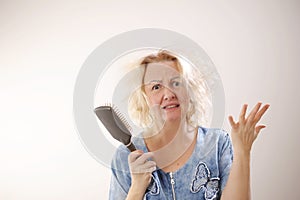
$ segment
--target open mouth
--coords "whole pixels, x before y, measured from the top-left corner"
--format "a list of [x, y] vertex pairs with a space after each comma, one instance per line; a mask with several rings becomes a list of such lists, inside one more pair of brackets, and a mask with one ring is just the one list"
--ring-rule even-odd
[[174, 105], [169, 105], [162, 107], [162, 109], [166, 109], [177, 108], [181, 105], [178, 104], [172, 104]]

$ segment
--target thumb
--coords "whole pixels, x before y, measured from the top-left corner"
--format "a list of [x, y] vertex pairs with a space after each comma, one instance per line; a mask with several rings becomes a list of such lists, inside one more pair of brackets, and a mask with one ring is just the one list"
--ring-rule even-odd
[[256, 138], [259, 133], [260, 133], [261, 129], [265, 128], [267, 126], [263, 125], [258, 125], [260, 126], [255, 127], [255, 132]]

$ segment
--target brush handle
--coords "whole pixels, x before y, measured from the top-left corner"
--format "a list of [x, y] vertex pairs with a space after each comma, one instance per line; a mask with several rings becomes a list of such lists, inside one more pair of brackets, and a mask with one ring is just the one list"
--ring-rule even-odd
[[135, 145], [131, 142], [127, 145], [125, 146], [132, 152], [136, 150], [136, 149]]

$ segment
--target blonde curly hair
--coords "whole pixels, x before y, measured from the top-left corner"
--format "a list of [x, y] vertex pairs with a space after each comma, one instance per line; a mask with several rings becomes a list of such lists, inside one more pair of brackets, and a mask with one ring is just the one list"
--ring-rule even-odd
[[153, 117], [151, 114], [149, 104], [145, 93], [144, 86], [144, 78], [148, 63], [157, 63], [161, 62], [170, 61], [174, 62], [180, 73], [186, 82], [190, 97], [190, 101], [188, 106], [188, 110], [185, 116], [188, 124], [196, 128], [198, 125], [202, 125], [208, 122], [207, 110], [211, 108], [211, 97], [210, 92], [203, 75], [198, 69], [189, 65], [183, 67], [179, 59], [175, 55], [170, 52], [166, 50], [159, 50], [156, 54], [152, 54], [144, 57], [140, 63], [139, 67], [143, 67], [143, 74], [141, 86], [132, 93], [129, 98], [128, 103], [128, 112], [130, 117], [136, 125], [142, 128], [149, 128], [153, 121]]

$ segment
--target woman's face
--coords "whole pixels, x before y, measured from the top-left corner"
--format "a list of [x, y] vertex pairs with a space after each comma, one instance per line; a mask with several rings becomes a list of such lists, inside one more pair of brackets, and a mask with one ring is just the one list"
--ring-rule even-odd
[[176, 65], [176, 63], [172, 61], [165, 61], [167, 62], [152, 63], [148, 64], [145, 72], [144, 79], [144, 88], [146, 96], [147, 96], [150, 108], [153, 112], [165, 121], [169, 121], [180, 120], [183, 115], [186, 111], [189, 100], [187, 93], [186, 84]]

